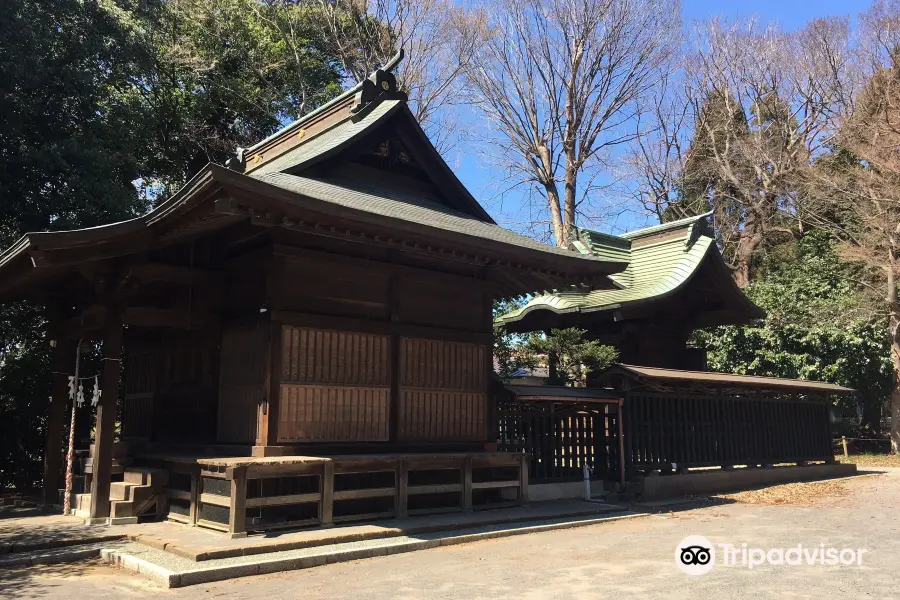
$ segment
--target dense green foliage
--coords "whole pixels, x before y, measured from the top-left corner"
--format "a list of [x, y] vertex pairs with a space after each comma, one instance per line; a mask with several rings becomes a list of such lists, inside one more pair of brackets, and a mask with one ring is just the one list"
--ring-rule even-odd
[[[529, 337], [509, 333], [504, 327], [495, 325], [493, 340], [493, 354], [495, 371], [500, 378], [508, 381], [519, 368], [533, 368], [537, 366], [537, 357], [530, 353], [524, 351], [523, 344]], [[521, 307], [525, 303], [520, 299], [508, 299], [510, 300], [495, 301], [493, 307], [493, 314], [495, 318]]]
[[548, 363], [556, 365], [555, 374], [551, 368], [548, 383], [552, 385], [583, 385], [590, 373], [605, 370], [617, 361], [618, 353], [616, 349], [597, 341], [584, 339], [585, 331], [577, 328], [568, 328], [564, 329], [552, 329], [548, 335], [532, 335], [526, 343], [526, 351], [538, 355], [546, 356]]
[[889, 355], [889, 340], [883, 318], [860, 309], [869, 305], [855, 281], [857, 273], [853, 267], [840, 261], [828, 239], [821, 235], [811, 234], [798, 242], [781, 246], [764, 264], [766, 268], [747, 290], [749, 297], [767, 312], [767, 318], [754, 327], [721, 327], [696, 333], [694, 343], [707, 349], [710, 368], [715, 371], [819, 380], [853, 387], [861, 392], [858, 398], [843, 398], [850, 406], [838, 407], [851, 416], [858, 410], [865, 427], [876, 427], [883, 407], [894, 384]]
[[[501, 379], [509, 380], [515, 371], [521, 368], [531, 369], [541, 366], [548, 366], [552, 361], [556, 366], [555, 378], [552, 373], [548, 383], [555, 385], [583, 384], [589, 373], [606, 369], [617, 361], [618, 354], [615, 348], [584, 338], [585, 331], [576, 328], [554, 329], [547, 334], [536, 332], [524, 335], [510, 334], [503, 327], [497, 326], [494, 330], [494, 346], [493, 351], [496, 372]], [[495, 302], [493, 312], [495, 318], [522, 306], [523, 302], [519, 299]]]
[[[209, 161], [223, 163], [240, 146], [248, 146], [275, 131], [284, 122], [339, 93], [342, 73], [317, 36], [307, 2], [263, 3], [241, 0], [9, 0], [0, 21], [0, 213], [0, 244], [6, 247], [25, 232], [85, 227], [134, 217], [169, 195]], [[39, 484], [43, 434], [50, 376], [45, 326], [37, 307], [17, 304], [3, 307], [0, 318], [0, 487], [26, 488]]]

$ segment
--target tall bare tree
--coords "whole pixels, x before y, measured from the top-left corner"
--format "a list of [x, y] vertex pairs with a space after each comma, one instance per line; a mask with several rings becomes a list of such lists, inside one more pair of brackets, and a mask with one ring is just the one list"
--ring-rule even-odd
[[645, 206], [665, 219], [713, 209], [724, 252], [738, 286], [748, 285], [755, 252], [773, 235], [795, 234], [802, 230], [806, 216], [803, 191], [810, 162], [824, 150], [833, 138], [841, 115], [852, 100], [852, 88], [849, 23], [846, 19], [813, 20], [805, 29], [787, 35], [773, 26], [761, 27], [753, 20], [730, 22], [715, 18], [697, 25], [685, 63], [683, 83], [676, 74], [669, 77], [677, 83], [657, 90], [653, 101], [646, 101], [629, 161], [638, 182], [636, 193]]
[[[457, 124], [452, 108], [462, 100], [461, 74], [483, 35], [476, 11], [470, 11], [450, 0], [315, 0], [314, 14], [329, 53], [337, 57], [347, 77], [356, 83], [387, 62], [402, 47], [407, 55], [397, 71], [400, 87], [409, 94], [411, 108], [434, 143], [444, 150], [451, 143]], [[287, 0], [265, 0], [269, 2], [283, 2]]]
[[656, 85], [638, 102], [638, 112], [635, 118], [636, 134], [625, 157], [625, 165], [629, 176], [626, 194], [636, 200], [643, 211], [656, 217], [661, 223], [699, 214], [706, 210], [706, 198], [686, 200], [682, 180], [685, 165], [691, 144], [693, 118], [683, 75], [681, 69], [661, 74]]
[[897, 286], [900, 273], [900, 2], [877, 2], [860, 18], [863, 34], [859, 49], [863, 58], [860, 64], [871, 73], [867, 84], [856, 98], [852, 111], [844, 121], [837, 137], [837, 151], [819, 161], [815, 169], [820, 186], [820, 216], [831, 223], [832, 229], [842, 243], [843, 257], [866, 266], [870, 278], [865, 282], [872, 292], [870, 308], [873, 314], [885, 316], [889, 327], [891, 358], [896, 383], [890, 399], [892, 452], [900, 453], [900, 300]]
[[489, 141], [493, 157], [504, 168], [513, 185], [525, 184], [537, 191], [551, 224], [553, 237], [558, 245], [567, 246], [578, 215], [606, 166], [614, 148], [634, 137], [628, 125], [636, 113], [635, 101], [647, 90], [669, 52], [672, 39], [680, 27], [678, 2], [645, 0], [493, 0], [482, 5], [486, 16], [487, 40], [480, 46], [467, 71], [471, 99], [493, 126]]

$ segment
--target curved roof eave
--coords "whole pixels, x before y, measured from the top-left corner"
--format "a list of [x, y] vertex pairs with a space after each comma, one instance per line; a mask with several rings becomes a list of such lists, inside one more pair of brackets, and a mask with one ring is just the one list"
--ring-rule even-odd
[[[716, 254], [713, 260], [714, 268], [725, 275], [728, 282], [725, 288], [727, 294], [739, 302], [748, 314], [749, 321], [765, 317], [765, 312], [748, 298], [735, 284], [715, 244], [711, 243], [704, 251], [702, 256], [691, 273], [675, 286], [656, 294], [641, 298], [617, 302], [599, 306], [589, 307], [579, 306], [563, 308], [557, 308], [548, 303], [543, 303], [526, 306], [502, 316], [495, 320], [498, 324], [514, 323], [520, 321], [527, 315], [537, 310], [545, 310], [558, 314], [569, 314], [577, 312], [585, 314], [608, 311], [637, 306], [661, 300], [671, 296], [683, 289], [694, 277], [704, 262], [710, 260], [711, 253]], [[686, 218], [683, 222], [690, 221]]]
[[69, 230], [26, 233], [15, 243], [0, 254], [0, 269], [20, 258], [40, 250], [53, 250], [71, 248], [98, 242], [109, 242], [119, 238], [140, 233], [157, 224], [171, 219], [187, 206], [190, 200], [195, 197], [197, 192], [213, 181], [213, 170], [217, 166], [210, 163], [199, 172], [172, 197], [144, 215], [123, 221], [80, 229]]

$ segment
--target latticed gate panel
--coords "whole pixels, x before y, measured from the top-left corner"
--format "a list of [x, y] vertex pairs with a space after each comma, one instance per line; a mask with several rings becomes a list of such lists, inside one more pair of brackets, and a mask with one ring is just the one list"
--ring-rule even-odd
[[526, 403], [515, 400], [500, 400], [498, 404], [498, 423], [499, 445], [502, 450], [527, 452], [529, 459], [529, 480], [533, 482], [578, 480], [583, 478], [583, 465], [588, 464], [593, 470], [592, 478], [614, 481], [619, 479], [618, 405], [614, 404], [535, 402]]

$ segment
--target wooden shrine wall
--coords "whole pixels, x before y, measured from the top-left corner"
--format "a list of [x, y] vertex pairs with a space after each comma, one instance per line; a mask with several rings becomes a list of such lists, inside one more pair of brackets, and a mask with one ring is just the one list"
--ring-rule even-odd
[[216, 336], [195, 332], [182, 332], [149, 339], [125, 339], [124, 358], [124, 396], [122, 420], [122, 439], [168, 442], [212, 442], [215, 438], [215, 424], [218, 370], [218, 347]]
[[221, 334], [221, 356], [219, 386], [219, 401], [217, 427], [217, 441], [221, 443], [253, 443], [258, 439], [259, 411], [266, 396], [265, 387], [267, 372], [269, 320], [263, 319], [256, 323], [226, 327]]
[[[391, 335], [323, 330], [285, 325], [282, 330], [281, 370], [278, 441], [285, 443], [320, 442], [376, 442], [390, 440], [391, 404]], [[396, 440], [401, 441], [481, 441], [486, 437], [488, 347], [484, 345], [398, 336], [398, 388]]]
[[477, 441], [485, 439], [487, 428], [487, 387], [488, 349], [485, 345], [415, 338], [400, 338], [399, 365], [398, 441]]
[[386, 441], [389, 436], [389, 411], [391, 384], [390, 351], [390, 336], [283, 326], [282, 330], [281, 373], [278, 436], [278, 442]]
[[159, 349], [137, 346], [127, 349], [124, 359], [124, 384], [125, 392], [122, 419], [122, 434], [124, 439], [150, 440], [153, 432], [153, 413], [157, 372], [157, 363], [159, 359]]
[[269, 305], [276, 310], [287, 310], [307, 314], [319, 314], [354, 318], [386, 320], [389, 316], [389, 275], [385, 272], [354, 263], [335, 265], [320, 259], [308, 259], [302, 255], [289, 257], [277, 256], [268, 283]]
[[324, 241], [321, 247], [311, 248], [277, 245], [267, 288], [267, 304], [281, 332], [280, 347], [273, 370], [278, 403], [276, 443], [398, 442], [403, 443], [477, 442], [487, 439], [487, 392], [490, 363], [491, 304], [484, 283], [461, 273], [434, 272], [428, 264], [391, 264], [391, 255], [349, 256], [343, 252], [377, 252], [360, 246], [327, 248]]

